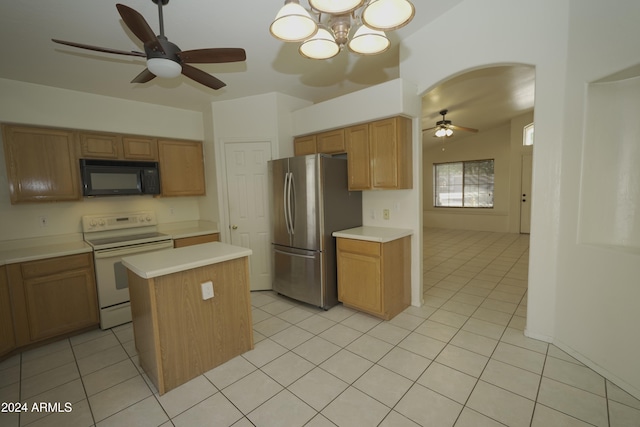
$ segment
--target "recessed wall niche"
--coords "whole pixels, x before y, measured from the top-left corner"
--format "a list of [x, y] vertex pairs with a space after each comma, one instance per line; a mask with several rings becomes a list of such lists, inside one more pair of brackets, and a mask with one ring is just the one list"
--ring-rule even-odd
[[585, 133], [581, 180], [579, 238], [582, 243], [601, 245], [632, 252], [640, 252], [640, 64], [589, 84], [587, 90], [587, 103]]

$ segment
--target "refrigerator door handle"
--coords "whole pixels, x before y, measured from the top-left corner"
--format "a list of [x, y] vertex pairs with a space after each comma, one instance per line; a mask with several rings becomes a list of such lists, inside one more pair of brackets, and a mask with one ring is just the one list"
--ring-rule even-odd
[[289, 218], [291, 226], [291, 235], [295, 234], [295, 226], [296, 210], [295, 212], [296, 204], [296, 196], [294, 176], [293, 172], [290, 172], [290, 177], [289, 184], [290, 190], [289, 204], [290, 202]]
[[290, 235], [294, 233], [294, 225], [292, 211], [292, 201], [293, 193], [292, 195], [293, 177], [293, 173], [287, 172], [285, 176], [285, 218], [287, 226], [287, 230]]
[[290, 256], [304, 258], [311, 259], [315, 259], [315, 256], [311, 255], [307, 255], [299, 254], [288, 252], [281, 251], [277, 249], [274, 249], [274, 252], [285, 255]]
[[289, 223], [288, 210], [288, 190], [289, 176], [289, 172], [286, 172], [284, 178], [283, 199], [283, 203], [284, 219], [288, 235], [289, 234], [291, 234], [291, 231]]

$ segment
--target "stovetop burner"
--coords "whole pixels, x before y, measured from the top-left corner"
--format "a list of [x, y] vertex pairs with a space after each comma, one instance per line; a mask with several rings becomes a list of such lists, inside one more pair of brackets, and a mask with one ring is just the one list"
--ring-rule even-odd
[[86, 239], [87, 243], [96, 248], [107, 246], [114, 246], [114, 244], [120, 244], [120, 246], [145, 242], [149, 242], [161, 240], [168, 240], [171, 236], [157, 232], [151, 232], [151, 233], [117, 236], [102, 238], [91, 239], [91, 238]]

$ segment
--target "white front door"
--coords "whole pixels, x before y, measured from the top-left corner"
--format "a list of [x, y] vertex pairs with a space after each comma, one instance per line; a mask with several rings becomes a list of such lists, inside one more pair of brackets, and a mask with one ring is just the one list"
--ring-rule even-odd
[[251, 290], [260, 290], [271, 289], [271, 261], [270, 257], [271, 235], [270, 213], [268, 195], [268, 176], [267, 161], [271, 159], [271, 142], [239, 142], [225, 144], [225, 161], [231, 244], [243, 247], [250, 248], [253, 252], [250, 258], [250, 278]]
[[532, 195], [532, 152], [522, 154], [521, 171], [521, 192], [520, 225], [520, 233], [530, 234], [531, 207]]

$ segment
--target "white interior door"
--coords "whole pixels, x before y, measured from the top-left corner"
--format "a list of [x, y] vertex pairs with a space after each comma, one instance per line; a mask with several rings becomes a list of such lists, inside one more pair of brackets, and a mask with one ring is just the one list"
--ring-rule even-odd
[[532, 152], [522, 154], [521, 169], [521, 192], [520, 225], [520, 233], [530, 234], [531, 207], [532, 195]]
[[270, 213], [268, 195], [268, 176], [267, 161], [271, 159], [271, 144], [267, 142], [241, 142], [225, 144], [225, 161], [231, 244], [252, 249], [253, 253], [250, 257], [250, 278], [251, 290], [259, 290], [272, 289], [270, 256], [271, 236]]

